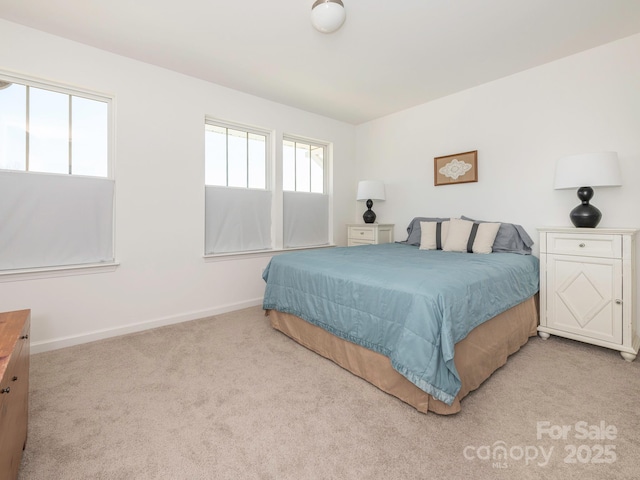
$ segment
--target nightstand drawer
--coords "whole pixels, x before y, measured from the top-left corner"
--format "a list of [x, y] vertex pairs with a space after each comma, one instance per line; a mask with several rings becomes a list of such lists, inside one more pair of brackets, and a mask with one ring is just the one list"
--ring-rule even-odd
[[348, 246], [367, 245], [371, 245], [376, 244], [372, 241], [363, 240], [355, 239], [348, 239]]
[[547, 233], [547, 253], [569, 255], [576, 255], [592, 257], [611, 258], [621, 258], [622, 254], [622, 247], [619, 235], [594, 234], [587, 235], [556, 233]]
[[375, 240], [375, 233], [372, 227], [350, 227], [350, 238], [354, 240], [368, 240], [372, 241]]

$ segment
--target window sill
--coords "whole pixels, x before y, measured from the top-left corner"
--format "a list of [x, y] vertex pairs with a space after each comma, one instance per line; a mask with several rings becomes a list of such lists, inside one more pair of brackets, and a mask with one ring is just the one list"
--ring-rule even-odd
[[338, 245], [332, 244], [326, 245], [280, 249], [276, 249], [241, 252], [233, 252], [221, 254], [205, 254], [203, 257], [206, 262], [211, 262], [233, 260], [254, 258], [269, 257], [289, 252], [307, 250], [311, 250], [329, 248], [334, 248]]
[[110, 263], [101, 263], [51, 267], [22, 269], [12, 270], [0, 271], [0, 283], [5, 282], [41, 279], [56, 277], [102, 273], [107, 273], [115, 271], [120, 263], [112, 262]]

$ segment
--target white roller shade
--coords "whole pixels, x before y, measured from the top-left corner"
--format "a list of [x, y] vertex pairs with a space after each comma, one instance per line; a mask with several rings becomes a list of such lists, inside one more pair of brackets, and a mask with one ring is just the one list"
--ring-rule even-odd
[[271, 249], [271, 211], [272, 193], [266, 190], [205, 186], [205, 254], [216, 254]]
[[87, 264], [113, 261], [113, 215], [114, 181], [103, 178], [2, 171], [0, 175], [0, 270], [7, 270]]
[[284, 224], [283, 239], [285, 248], [290, 248], [325, 245], [329, 244], [329, 230], [328, 226], [329, 204], [329, 196], [321, 194], [300, 192], [283, 192], [283, 208]]

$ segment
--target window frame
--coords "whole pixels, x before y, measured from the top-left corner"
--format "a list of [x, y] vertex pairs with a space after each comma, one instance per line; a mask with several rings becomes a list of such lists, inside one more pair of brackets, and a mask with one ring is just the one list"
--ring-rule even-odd
[[[294, 142], [294, 153], [297, 149], [296, 148], [297, 143], [308, 145], [311, 151], [314, 148], [322, 148], [323, 152], [323, 163], [322, 170], [323, 174], [322, 183], [322, 192], [313, 192], [312, 190], [313, 180], [312, 182], [311, 165], [309, 171], [309, 179], [310, 191], [305, 191], [297, 190], [297, 167], [296, 160], [294, 156], [294, 182], [296, 189], [294, 190], [285, 190], [283, 185], [282, 191], [293, 192], [318, 194], [323, 195], [328, 195], [329, 182], [328, 181], [328, 160], [330, 147], [330, 143], [320, 141], [303, 137], [298, 135], [284, 134], [282, 137], [283, 153], [284, 151], [284, 142]], [[281, 161], [283, 173], [283, 183], [284, 181], [284, 152]]]
[[[20, 172], [30, 175], [50, 175], [98, 178], [106, 179], [115, 182], [115, 156], [116, 144], [115, 133], [116, 99], [115, 95], [86, 88], [82, 88], [52, 80], [0, 69], [0, 81], [9, 82], [64, 94], [76, 97], [103, 102], [107, 103], [107, 176], [91, 176], [69, 173], [55, 173], [34, 171], [28, 170], [26, 164], [24, 170], [17, 170], [0, 168], [1, 171], [10, 172]], [[41, 279], [90, 274], [114, 272], [120, 265], [116, 257], [116, 201], [114, 188], [112, 226], [112, 236], [113, 262], [90, 263], [75, 265], [65, 265], [38, 267], [0, 271], [0, 283], [36, 279]]]
[[[105, 177], [99, 176], [90, 176], [96, 178], [106, 178], [111, 180], [115, 180], [115, 167], [114, 163], [115, 147], [115, 96], [113, 95], [98, 92], [94, 90], [75, 87], [58, 82], [0, 70], [0, 80], [58, 93], [69, 95], [69, 102], [71, 103], [71, 96], [107, 103], [107, 174]], [[82, 174], [34, 171], [28, 169], [28, 159], [24, 170], [16, 170], [0, 168], [0, 170], [7, 171], [18, 171], [33, 174], [70, 175], [80, 177], [87, 176]], [[71, 159], [71, 143], [69, 155]], [[28, 128], [28, 119], [26, 125]], [[71, 131], [68, 136], [71, 137]]]
[[[205, 209], [203, 217], [205, 233], [203, 237], [203, 257], [206, 259], [269, 253], [275, 250], [276, 238], [274, 236], [274, 225], [275, 221], [273, 217], [275, 198], [274, 172], [276, 155], [274, 151], [275, 141], [275, 131], [254, 125], [221, 119], [210, 115], [204, 115], [204, 139], [203, 165], [204, 169], [203, 184], [205, 195]], [[206, 207], [207, 199], [207, 188], [269, 192], [271, 196], [271, 225], [270, 232], [271, 248], [256, 250], [243, 250], [215, 253], [207, 253], [207, 234], [208, 228], [207, 223], [208, 219]], [[228, 148], [225, 167], [227, 171], [226, 176], [226, 185], [207, 184], [207, 162], [206, 141], [207, 125], [244, 132], [265, 137], [265, 163], [264, 168], [265, 184], [264, 188], [249, 187], [249, 153], [247, 149], [247, 170], [246, 187], [229, 186], [228, 163]]]
[[[325, 248], [335, 247], [333, 221], [333, 202], [332, 181], [333, 143], [300, 135], [286, 133], [280, 134], [268, 128], [221, 119], [210, 115], [205, 115], [205, 129], [207, 124], [262, 134], [268, 133], [267, 155], [266, 190], [272, 191], [272, 227], [271, 232], [272, 248], [267, 250], [242, 251], [213, 254], [203, 253], [203, 259], [207, 262], [213, 262], [229, 260], [236, 258], [251, 258], [268, 257], [289, 251]], [[324, 195], [328, 197], [329, 209], [327, 221], [328, 225], [328, 244], [302, 247], [284, 247], [284, 206], [283, 195], [285, 191], [283, 187], [283, 149], [285, 140], [306, 144], [315, 147], [323, 148], [323, 193], [313, 192], [296, 192], [311, 195]], [[206, 252], [206, 247], [203, 240], [203, 252]], [[206, 162], [206, 152], [203, 156], [203, 162]], [[202, 186], [207, 187], [205, 177]], [[219, 187], [223, 188], [242, 188], [240, 187]]]
[[[229, 171], [228, 148], [227, 148], [226, 171], [226, 181], [227, 185], [210, 185], [206, 183], [206, 145], [205, 148], [205, 177], [204, 186], [214, 186], [226, 188], [231, 188], [263, 190], [269, 190], [273, 191], [272, 184], [272, 173], [275, 156], [273, 152], [273, 140], [274, 132], [268, 129], [246, 124], [219, 119], [211, 116], [205, 115], [205, 133], [207, 125], [239, 131], [242, 131], [248, 134], [260, 135], [265, 137], [265, 188], [249, 187], [249, 169], [247, 164], [247, 187], [232, 186], [228, 185], [229, 179], [228, 169]], [[249, 155], [247, 151], [247, 162], [249, 162]]]

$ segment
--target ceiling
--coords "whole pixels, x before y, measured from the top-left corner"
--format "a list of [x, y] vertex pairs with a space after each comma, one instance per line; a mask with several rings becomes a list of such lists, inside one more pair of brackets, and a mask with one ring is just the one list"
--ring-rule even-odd
[[358, 124], [640, 32], [640, 0], [344, 0], [347, 18], [341, 29], [329, 35], [313, 30], [309, 18], [313, 0], [134, 0], [0, 0], [1, 18], [291, 106], [350, 123]]

